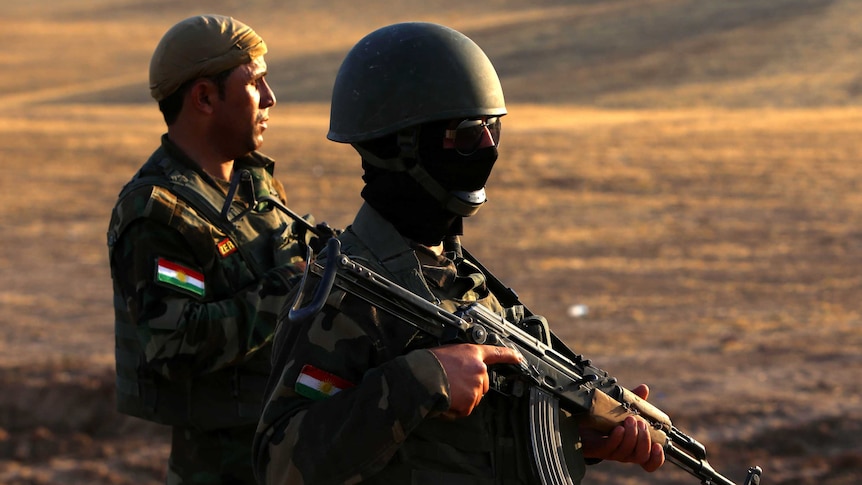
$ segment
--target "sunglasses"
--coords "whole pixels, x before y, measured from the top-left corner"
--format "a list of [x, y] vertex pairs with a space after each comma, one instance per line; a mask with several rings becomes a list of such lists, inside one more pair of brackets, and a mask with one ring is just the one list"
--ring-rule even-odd
[[[460, 155], [467, 156], [471, 155], [481, 148], [491, 146], [495, 147], [499, 145], [501, 130], [501, 122], [500, 117], [490, 117], [486, 120], [476, 119], [469, 119], [461, 121], [454, 129], [450, 128], [445, 131], [444, 148], [454, 148]], [[490, 137], [492, 145], [488, 145], [485, 133], [486, 129]]]

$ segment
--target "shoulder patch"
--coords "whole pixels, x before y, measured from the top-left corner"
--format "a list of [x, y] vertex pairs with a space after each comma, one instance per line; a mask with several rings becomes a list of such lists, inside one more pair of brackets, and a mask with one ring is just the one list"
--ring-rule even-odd
[[230, 238], [227, 237], [217, 243], [218, 253], [224, 258], [237, 251], [237, 247]]
[[318, 400], [333, 396], [343, 390], [354, 386], [354, 384], [333, 374], [329, 373], [310, 365], [305, 365], [302, 369], [296, 381], [295, 390], [298, 394], [314, 400]]
[[196, 295], [201, 296], [205, 295], [205, 283], [203, 274], [187, 267], [163, 258], [158, 258], [155, 279], [158, 282], [181, 289]]

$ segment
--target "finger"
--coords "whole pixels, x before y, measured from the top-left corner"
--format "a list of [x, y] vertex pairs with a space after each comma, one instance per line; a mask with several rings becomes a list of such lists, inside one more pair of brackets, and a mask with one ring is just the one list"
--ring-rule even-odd
[[638, 439], [638, 423], [633, 417], [629, 416], [625, 420], [623, 424], [624, 434], [619, 444], [613, 454], [613, 459], [617, 461], [628, 462], [632, 461], [632, 456], [637, 447]]
[[488, 377], [487, 371], [482, 380], [482, 392], [480, 396], [480, 398], [486, 394], [489, 391], [490, 387], [490, 380]]
[[579, 432], [583, 446], [584, 456], [588, 458], [606, 459], [610, 459], [610, 454], [618, 445], [623, 435], [624, 431], [621, 426], [614, 427], [610, 433], [606, 435], [592, 428], [580, 426]]
[[602, 438], [600, 442], [601, 444], [597, 451], [600, 457], [610, 460], [617, 460], [617, 453], [626, 436], [626, 429], [622, 426], [616, 426], [607, 437]]
[[656, 470], [662, 466], [664, 462], [665, 458], [663, 449], [661, 445], [653, 442], [649, 459], [646, 463], [642, 464], [643, 469], [648, 472], [652, 472]]
[[637, 438], [637, 444], [635, 450], [635, 454], [633, 458], [633, 462], [643, 464], [649, 461], [651, 455], [652, 447], [651, 438], [647, 428], [647, 424], [642, 420], [638, 420], [637, 425], [637, 429], [638, 433]]
[[649, 392], [649, 387], [645, 384], [641, 384], [631, 390], [632, 392], [642, 399], [646, 400], [648, 398]]
[[[472, 413], [473, 409], [475, 409], [479, 404], [484, 396], [484, 393], [476, 393], [474, 402], [469, 412]], [[487, 392], [487, 384], [485, 384], [484, 389], [485, 387], [485, 392]]]
[[486, 345], [481, 346], [483, 354], [482, 360], [487, 364], [519, 364], [524, 360], [521, 354], [517, 351], [511, 348]]

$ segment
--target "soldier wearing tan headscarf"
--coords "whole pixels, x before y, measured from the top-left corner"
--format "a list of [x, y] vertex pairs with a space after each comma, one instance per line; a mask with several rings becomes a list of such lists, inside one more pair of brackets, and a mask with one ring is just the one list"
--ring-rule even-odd
[[295, 277], [301, 273], [307, 242], [305, 233], [271, 203], [256, 203], [266, 195], [287, 202], [283, 186], [273, 177], [274, 161], [258, 152], [276, 96], [266, 82], [265, 43], [250, 27], [228, 16], [202, 15], [185, 19], [168, 30], [155, 49], [150, 66], [150, 89], [168, 125], [160, 146], [120, 193], [109, 227], [108, 241], [114, 290], [118, 408], [121, 412], [173, 427], [167, 484], [254, 484], [250, 448], [270, 367], [271, 341], [278, 313], [285, 303]]

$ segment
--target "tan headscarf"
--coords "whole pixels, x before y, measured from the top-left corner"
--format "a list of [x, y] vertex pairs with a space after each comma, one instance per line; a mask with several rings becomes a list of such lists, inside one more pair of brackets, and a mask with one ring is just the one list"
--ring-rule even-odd
[[266, 43], [249, 26], [233, 18], [219, 15], [208, 14], [188, 18], [179, 22], [165, 33], [155, 50], [150, 63], [150, 88], [152, 97], [160, 101], [172, 94], [184, 83], [190, 80], [213, 75], [236, 66], [247, 63], [267, 52]]

